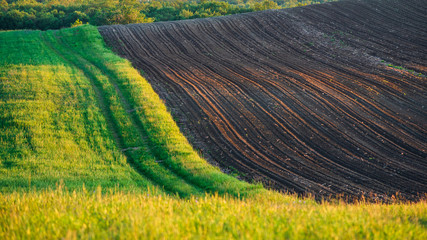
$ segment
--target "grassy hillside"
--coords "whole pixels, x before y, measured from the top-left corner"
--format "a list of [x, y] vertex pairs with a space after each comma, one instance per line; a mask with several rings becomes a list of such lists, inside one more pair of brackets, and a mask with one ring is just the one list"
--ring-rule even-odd
[[[408, 204], [398, 203], [386, 205], [361, 202], [355, 204], [337, 203], [318, 203], [310, 199], [303, 199], [264, 190], [261, 186], [238, 181], [206, 163], [191, 147], [181, 133], [162, 102], [149, 85], [128, 62], [116, 56], [106, 48], [96, 28], [91, 25], [57, 31], [22, 31], [0, 32], [0, 152], [0, 239], [79, 239], [83, 238], [106, 239], [190, 239], [198, 238], [223, 239], [427, 239], [427, 201]], [[205, 195], [204, 192], [219, 193]], [[176, 197], [176, 193], [187, 198]], [[237, 198], [239, 194], [247, 197]]]
[[182, 135], [166, 108], [150, 86], [128, 62], [116, 56], [104, 47], [104, 43], [95, 26], [85, 26], [57, 31], [20, 31], [4, 32], [0, 34], [1, 48], [1, 76], [0, 114], [1, 120], [0, 145], [0, 187], [3, 192], [32, 187], [41, 188], [52, 186], [60, 180], [64, 181], [65, 186], [71, 189], [84, 184], [88, 187], [100, 186], [104, 188], [119, 187], [133, 189], [145, 189], [150, 186], [156, 186], [170, 193], [177, 193], [181, 196], [198, 195], [208, 192], [228, 193], [236, 195], [262, 191], [262, 187], [244, 183], [222, 173], [199, 157]]
[[43, 188], [54, 186], [61, 178], [69, 188], [81, 187], [83, 183], [88, 187], [100, 185], [104, 187], [113, 187], [118, 185], [122, 187], [134, 189], [143, 189], [153, 184], [148, 180], [139, 174], [128, 165], [124, 156], [115, 145], [113, 138], [108, 129], [106, 120], [99, 108], [95, 93], [89, 79], [77, 68], [67, 62], [60, 56], [50, 49], [42, 37], [46, 34], [38, 31], [17, 31], [0, 33], [0, 80], [0, 187], [1, 191], [13, 191], [19, 189], [32, 187]]

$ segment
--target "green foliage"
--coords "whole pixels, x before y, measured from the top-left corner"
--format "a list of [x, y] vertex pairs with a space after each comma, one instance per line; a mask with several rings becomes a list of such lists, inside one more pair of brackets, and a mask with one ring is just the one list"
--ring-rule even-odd
[[75, 27], [79, 26], [83, 24], [83, 22], [78, 19], [71, 25], [71, 27]]
[[78, 19], [96, 26], [114, 24], [143, 23], [158, 21], [166, 21], [186, 19], [201, 18], [272, 9], [287, 8], [323, 2], [335, 1], [333, 0], [245, 0], [213, 1], [179, 0], [166, 1], [162, 0], [147, 1], [129, 0], [56, 0], [44, 0], [40, 1], [32, 0], [1, 0], [0, 5], [0, 29], [6, 30], [11, 29], [57, 29], [70, 26]]
[[256, 11], [260, 11], [270, 9], [278, 9], [279, 7], [277, 3], [273, 1], [269, 0], [265, 0], [261, 2], [256, 2], [254, 5], [253, 9]]

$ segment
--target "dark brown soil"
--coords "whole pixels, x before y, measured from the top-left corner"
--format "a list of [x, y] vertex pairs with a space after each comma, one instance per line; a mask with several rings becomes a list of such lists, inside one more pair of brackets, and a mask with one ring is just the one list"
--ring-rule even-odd
[[102, 35], [118, 54], [128, 59], [141, 70], [167, 105], [191, 143], [209, 160], [229, 171], [237, 171], [247, 180], [261, 181], [277, 189], [300, 193], [311, 193], [319, 197], [342, 195], [357, 197], [375, 194], [377, 198], [386, 199], [397, 192], [407, 199], [414, 199], [427, 192], [427, 123], [426, 102], [427, 48], [427, 5], [424, 0], [369, 0], [358, 1], [352, 0], [284, 10], [273, 10], [215, 18], [145, 24], [105, 26], [99, 28]]

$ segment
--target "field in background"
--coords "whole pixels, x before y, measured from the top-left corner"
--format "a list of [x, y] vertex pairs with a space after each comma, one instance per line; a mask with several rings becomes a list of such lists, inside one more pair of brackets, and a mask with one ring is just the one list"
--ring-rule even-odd
[[136, 68], [140, 69], [171, 111], [178, 124], [193, 145], [199, 149], [205, 156], [231, 172], [238, 172], [248, 180], [262, 180], [276, 189], [312, 194], [320, 197], [338, 194], [345, 194], [353, 197], [368, 196], [372, 192], [384, 200], [399, 192], [408, 199], [416, 199], [418, 193], [427, 193], [427, 153], [426, 143], [427, 135], [426, 114], [427, 18], [425, 1], [362, 0], [336, 2], [289, 9], [274, 10], [203, 19], [156, 23], [104, 26], [98, 27], [107, 43], [120, 55], [130, 60]]

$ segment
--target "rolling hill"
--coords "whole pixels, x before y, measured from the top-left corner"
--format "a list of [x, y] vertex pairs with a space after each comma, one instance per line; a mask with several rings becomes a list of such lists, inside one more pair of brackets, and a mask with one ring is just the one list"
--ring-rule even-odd
[[120, 189], [144, 191], [150, 188], [185, 197], [202, 195], [216, 192], [221, 194], [244, 195], [265, 191], [262, 186], [248, 184], [220, 172], [220, 170], [210, 165], [198, 155], [180, 132], [165, 106], [145, 79], [125, 60], [113, 54], [105, 45], [96, 27], [85, 25], [80, 27], [47, 32], [35, 31], [14, 31], [0, 33], [1, 53], [0, 137], [2, 143], [0, 147], [0, 191], [10, 191], [53, 188], [60, 180], [69, 190], [80, 189], [84, 186], [90, 189], [100, 187], [107, 191], [116, 188]]
[[[427, 239], [427, 210], [425, 144], [426, 16], [423, 1], [349, 1], [281, 11], [269, 11], [218, 18], [140, 25], [94, 27], [87, 25], [52, 31], [0, 31], [0, 239], [388, 239]], [[294, 192], [284, 194], [236, 179], [235, 175], [250, 181], [262, 181], [269, 186]], [[132, 63], [114, 54], [102, 37], [120, 54], [130, 59]], [[314, 195], [301, 197], [297, 193]]]
[[425, 1], [417, 0], [404, 1], [388, 0], [358, 0], [337, 2], [283, 10], [272, 10], [214, 18], [168, 22], [107, 26], [99, 27], [100, 33], [117, 54], [130, 60], [143, 74], [164, 101], [189, 141], [210, 161], [218, 164], [226, 171], [237, 172], [249, 181], [260, 181], [277, 189], [300, 193], [310, 193], [320, 197], [340, 194], [352, 197], [369, 196], [376, 199], [385, 199], [398, 192], [405, 198], [416, 199], [418, 194], [427, 192], [426, 130], [427, 18]]

